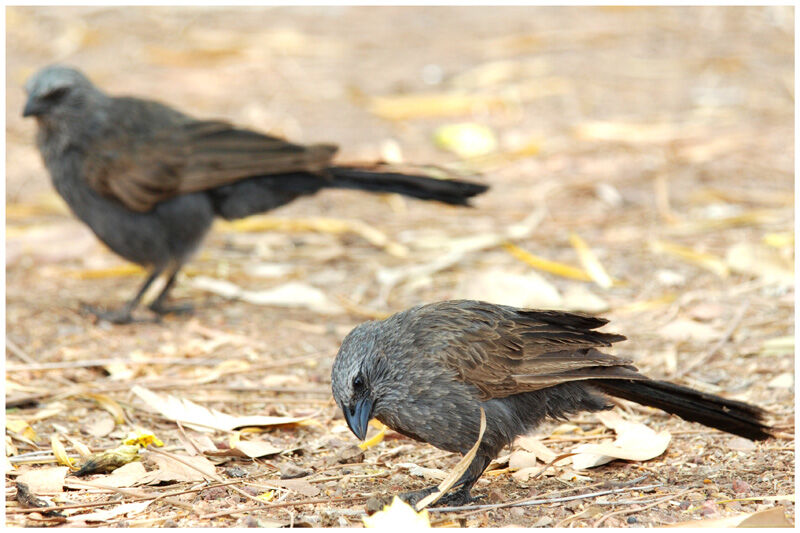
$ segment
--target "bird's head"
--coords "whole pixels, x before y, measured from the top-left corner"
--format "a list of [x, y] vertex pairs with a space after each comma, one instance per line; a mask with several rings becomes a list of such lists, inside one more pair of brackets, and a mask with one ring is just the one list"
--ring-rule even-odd
[[385, 362], [379, 347], [378, 322], [368, 322], [358, 326], [346, 336], [333, 364], [332, 373], [332, 389], [334, 398], [343, 412], [348, 425], [351, 430], [358, 439], [365, 440], [368, 423], [375, 413], [376, 405], [380, 400], [380, 382], [384, 372], [381, 370]]
[[59, 65], [51, 65], [40, 70], [28, 79], [24, 87], [29, 97], [22, 113], [24, 117], [35, 117], [40, 120], [48, 121], [70, 119], [80, 119], [93, 100], [103, 96], [86, 77], [76, 69]]

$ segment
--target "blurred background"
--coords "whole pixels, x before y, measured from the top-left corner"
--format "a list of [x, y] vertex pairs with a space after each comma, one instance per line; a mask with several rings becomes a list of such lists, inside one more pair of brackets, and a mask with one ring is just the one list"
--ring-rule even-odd
[[[616, 350], [652, 375], [761, 404], [774, 412], [784, 431], [793, 432], [794, 199], [794, 8], [86, 8], [7, 7], [6, 152], [7, 338], [15, 347], [10, 351], [7, 399], [45, 398], [56, 387], [82, 383], [129, 399], [129, 383], [173, 389], [208, 406], [294, 413], [304, 400], [324, 405], [332, 420], [337, 414], [324, 394], [339, 341], [357, 323], [421, 303], [452, 298], [603, 313], [630, 340]], [[372, 161], [439, 165], [492, 186], [469, 210], [453, 208], [398, 197], [329, 190], [243, 223], [217, 224], [172, 294], [198, 305], [194, 317], [168, 317], [162, 324], [96, 325], [78, 312], [80, 302], [116, 305], [131, 296], [142, 273], [107, 251], [55, 195], [34, 144], [34, 122], [22, 118], [25, 81], [34, 71], [55, 61], [80, 67], [105, 92], [154, 98], [201, 118], [222, 118], [299, 142], [340, 144], [339, 161]], [[793, 491], [793, 455], [785, 450], [763, 453], [771, 478], [753, 477], [752, 483]], [[174, 380], [191, 380], [225, 362], [241, 365], [208, 381], [218, 388], [203, 391], [174, 389]], [[253, 364], [321, 353], [312, 362], [278, 371], [255, 371]], [[77, 401], [62, 427], [78, 429], [97, 408]], [[143, 364], [80, 367], [80, 360], [121, 358]], [[264, 392], [269, 387], [313, 384], [323, 393]], [[324, 428], [304, 428], [302, 437], [324, 439]], [[263, 391], [232, 394], [226, 387], [249, 385]], [[36, 364], [75, 364], [39, 371]], [[100, 447], [108, 435], [88, 439]]]

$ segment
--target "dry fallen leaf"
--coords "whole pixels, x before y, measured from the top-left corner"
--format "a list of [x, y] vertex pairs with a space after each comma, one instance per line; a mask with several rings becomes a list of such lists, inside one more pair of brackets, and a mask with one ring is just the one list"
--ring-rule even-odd
[[102, 510], [84, 514], [78, 514], [72, 515], [67, 518], [68, 521], [99, 522], [104, 522], [125, 515], [129, 517], [142, 513], [154, 500], [147, 501], [137, 502], [122, 504], [107, 510]]
[[489, 127], [475, 123], [460, 123], [441, 126], [435, 131], [434, 138], [437, 146], [452, 152], [463, 158], [471, 158], [486, 155], [495, 151], [498, 143], [494, 133]]
[[708, 342], [719, 338], [721, 334], [714, 327], [689, 319], [679, 318], [660, 328], [659, 332], [660, 336], [668, 340], [680, 342], [685, 341]]
[[97, 453], [88, 458], [84, 459], [79, 470], [74, 474], [78, 477], [98, 473], [108, 473], [126, 464], [139, 459], [139, 446], [135, 445], [122, 445], [115, 448]]
[[289, 282], [266, 290], [254, 291], [243, 289], [237, 285], [226, 280], [216, 279], [205, 276], [198, 276], [191, 279], [191, 284], [195, 287], [231, 299], [237, 299], [258, 305], [267, 305], [287, 307], [300, 307], [324, 314], [333, 314], [340, 313], [344, 310], [325, 295], [323, 291], [303, 282]]
[[419, 513], [408, 504], [395, 496], [390, 504], [383, 507], [383, 509], [370, 516], [364, 516], [363, 521], [367, 528], [380, 528], [388, 530], [413, 530], [421, 528], [431, 528], [428, 511], [424, 509]]
[[574, 279], [582, 281], [592, 281], [592, 279], [583, 269], [561, 263], [543, 258], [531, 253], [513, 243], [507, 242], [502, 245], [507, 251], [517, 258], [534, 268], [553, 274], [570, 279]]
[[783, 256], [778, 249], [745, 242], [741, 242], [733, 245], [728, 249], [725, 260], [727, 265], [732, 271], [756, 276], [768, 283], [776, 283], [788, 286], [794, 286], [794, 266], [791, 259]]
[[192, 482], [214, 480], [218, 479], [215, 466], [209, 460], [202, 456], [193, 456], [178, 454], [174, 454], [175, 458], [159, 453], [145, 452], [148, 458], [158, 465], [158, 469], [150, 473], [140, 480], [139, 484], [158, 484], [162, 482]]
[[582, 444], [573, 449], [573, 452], [579, 452], [571, 458], [573, 467], [579, 470], [601, 465], [609, 462], [616, 458], [635, 461], [644, 461], [660, 456], [666, 449], [671, 439], [669, 431], [662, 431], [657, 433], [643, 424], [626, 421], [613, 411], [606, 411], [596, 415], [606, 426], [613, 429], [617, 434], [616, 440], [612, 443], [608, 442], [596, 444], [592, 443]]
[[552, 308], [561, 307], [562, 299], [556, 287], [536, 272], [529, 272], [525, 274], [514, 274], [501, 269], [494, 269], [471, 275], [465, 280], [453, 297], [491, 302], [518, 307], [537, 308]]
[[67, 466], [61, 466], [57, 467], [39, 468], [24, 473], [17, 477], [17, 481], [27, 485], [31, 493], [38, 495], [47, 494], [54, 494], [62, 492], [66, 475], [69, 470]]
[[728, 267], [722, 259], [712, 254], [695, 250], [689, 247], [664, 241], [650, 241], [650, 248], [654, 253], [667, 254], [711, 271], [722, 278], [726, 278], [729, 273]]
[[256, 427], [294, 424], [308, 419], [308, 417], [287, 417], [265, 416], [237, 416], [206, 408], [188, 400], [177, 398], [170, 395], [162, 396], [140, 386], [135, 386], [130, 390], [150, 407], [168, 419], [180, 422], [186, 426], [197, 430], [206, 432], [216, 430], [229, 431], [244, 427]]
[[103, 485], [123, 488], [128, 487], [132, 487], [141, 484], [143, 479], [149, 475], [143, 464], [139, 461], [135, 461], [124, 465], [116, 469], [111, 474], [103, 475], [93, 479], [94, 482]]
[[610, 288], [614, 282], [605, 269], [597, 257], [585, 241], [575, 233], [571, 233], [569, 239], [571, 244], [578, 254], [581, 263], [585, 271], [597, 285], [603, 288]]
[[275, 446], [268, 442], [260, 440], [239, 440], [234, 447], [226, 449], [219, 449], [204, 452], [208, 455], [216, 457], [241, 457], [254, 458], [277, 454], [285, 451], [285, 448]]

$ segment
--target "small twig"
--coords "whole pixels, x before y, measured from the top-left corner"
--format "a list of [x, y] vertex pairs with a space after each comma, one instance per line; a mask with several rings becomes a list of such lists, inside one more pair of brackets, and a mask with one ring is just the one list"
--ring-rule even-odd
[[[224, 483], [224, 479], [219, 476], [215, 473], [211, 474], [203, 471], [197, 467], [175, 455], [164, 451], [163, 450], [149, 449], [149, 452], [165, 456], [179, 462], [188, 467], [200, 473], [204, 476], [209, 476], [216, 481], [220, 483]], [[259, 503], [265, 503], [265, 502], [240, 489], [232, 484], [228, 487], [246, 498]]]
[[162, 494], [157, 494], [138, 497], [134, 497], [128, 501], [111, 501], [91, 502], [34, 509], [24, 509], [6, 508], [6, 514], [22, 514], [40, 511], [63, 510], [89, 508], [116, 505], [122, 503], [130, 503], [166, 497], [171, 497], [189, 493], [198, 492], [206, 489], [235, 484], [243, 482], [241, 480], [235, 480], [217, 484], [212, 484], [185, 490]]
[[[135, 498], [143, 498], [145, 500], [151, 499], [148, 495], [140, 490], [116, 487], [100, 483], [96, 483], [79, 480], [70, 480], [71, 484], [81, 485], [92, 488], [97, 488], [118, 493], [124, 496]], [[194, 510], [193, 506], [167, 495], [157, 495], [151, 498], [154, 500], [162, 499], [170, 504], [185, 508], [189, 510]]]
[[[591, 498], [635, 490], [646, 490], [662, 486], [661, 482], [656, 484], [636, 487], [626, 487], [566, 497], [547, 499], [527, 499], [514, 502], [510, 502], [497, 504], [475, 505], [470, 506], [448, 507], [429, 508], [428, 512], [453, 512], [467, 510], [475, 510], [494, 509], [508, 507], [519, 507], [577, 500], [587, 498]], [[644, 478], [638, 478], [637, 481]]]
[[705, 489], [694, 488], [696, 489], [691, 489], [685, 490], [676, 494], [672, 494], [663, 498], [661, 498], [647, 505], [630, 509], [625, 509], [608, 513], [604, 515], [593, 524], [592, 523], [592, 528], [597, 528], [607, 519], [612, 516], [623, 514], [627, 514], [646, 510], [655, 506], [661, 503], [688, 493], [699, 491]]
[[200, 519], [208, 519], [226, 515], [278, 508], [304, 505], [327, 504], [345, 502], [350, 502], [369, 499], [369, 496], [352, 496], [354, 497], [329, 498], [324, 498], [286, 502], [272, 504], [268, 504], [256, 507], [256, 506], [245, 507], [237, 509], [231, 509], [201, 516]]
[[[7, 337], [6, 342], [7, 348], [15, 355], [27, 363], [34, 365], [38, 364], [36, 360], [35, 360]], [[8, 366], [5, 368], [8, 369]]]
[[750, 305], [747, 301], [741, 305], [732, 319], [727, 329], [714, 345], [700, 357], [691, 363], [676, 371], [672, 377], [675, 378], [680, 378], [696, 368], [706, 363], [714, 357], [718, 351], [731, 337], [741, 322]]

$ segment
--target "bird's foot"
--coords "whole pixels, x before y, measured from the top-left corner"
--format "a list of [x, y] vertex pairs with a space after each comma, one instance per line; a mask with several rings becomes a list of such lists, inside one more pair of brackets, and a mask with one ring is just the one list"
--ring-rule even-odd
[[[461, 487], [443, 495], [440, 499], [435, 502], [433, 506], [450, 506], [454, 507], [466, 505], [473, 503], [483, 498], [483, 496], [472, 496], [469, 489]], [[421, 490], [403, 493], [398, 496], [404, 501], [412, 506], [416, 506], [418, 502], [422, 500], [432, 493], [438, 490], [438, 487], [432, 486]]]
[[435, 486], [431, 486], [420, 490], [407, 492], [399, 494], [398, 493], [398, 497], [413, 507], [420, 501], [438, 489], [439, 488]]
[[144, 320], [134, 318], [131, 312], [131, 310], [125, 307], [115, 310], [106, 310], [85, 304], [81, 304], [81, 311], [95, 316], [97, 319], [109, 322], [115, 324], [126, 324], [143, 321]]
[[150, 310], [158, 315], [175, 314], [192, 314], [194, 311], [194, 307], [192, 304], [188, 303], [173, 305], [165, 305], [163, 302], [155, 301], [148, 306]]

